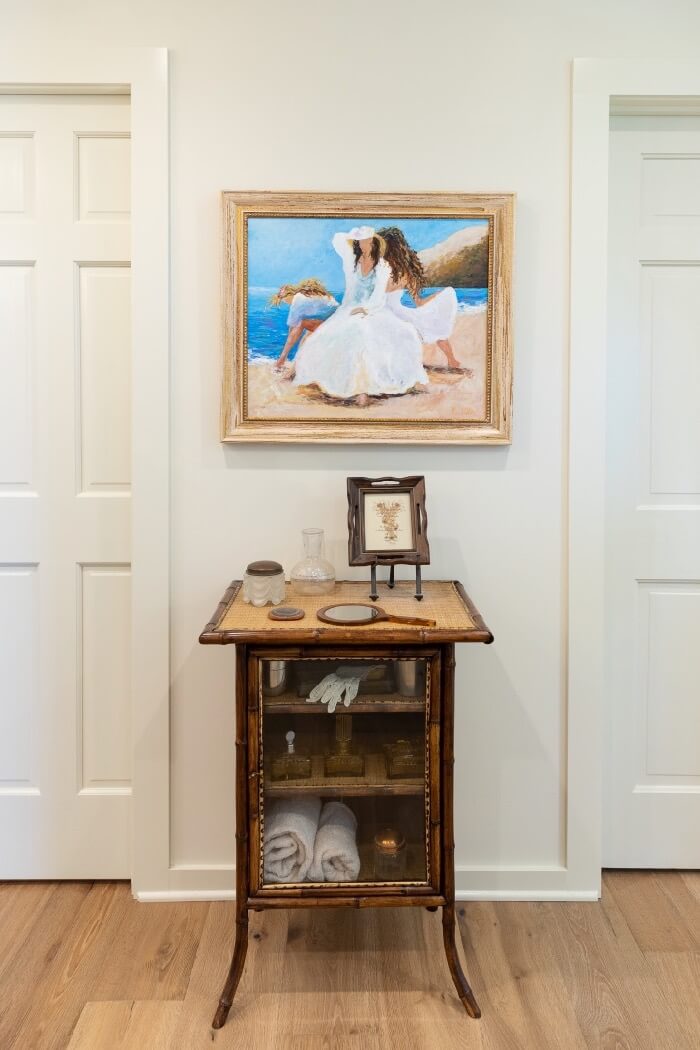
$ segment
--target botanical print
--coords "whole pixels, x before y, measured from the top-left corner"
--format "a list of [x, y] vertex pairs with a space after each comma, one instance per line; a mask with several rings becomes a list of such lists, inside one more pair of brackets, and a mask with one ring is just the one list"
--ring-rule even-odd
[[398, 513], [400, 509], [400, 504], [395, 501], [390, 502], [384, 501], [379, 501], [377, 505], [379, 514], [384, 530], [385, 539], [388, 544], [395, 543], [398, 535]]
[[413, 548], [414, 542], [411, 526], [411, 499], [409, 492], [393, 494], [390, 498], [385, 494], [367, 492], [364, 496], [364, 547], [366, 551], [408, 550]]
[[245, 349], [246, 419], [283, 421], [356, 420], [478, 422], [487, 419], [489, 273], [490, 225], [487, 218], [367, 216], [356, 217], [252, 216], [247, 220], [247, 282], [245, 288]]

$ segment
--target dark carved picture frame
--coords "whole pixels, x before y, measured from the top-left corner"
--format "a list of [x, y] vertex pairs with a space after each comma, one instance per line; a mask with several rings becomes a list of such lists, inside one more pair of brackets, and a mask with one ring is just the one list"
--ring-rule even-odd
[[[403, 564], [419, 566], [431, 563], [427, 533], [427, 515], [425, 505], [425, 481], [423, 476], [410, 476], [402, 478], [387, 477], [375, 478], [349, 477], [347, 481], [348, 509], [348, 556], [350, 566], [367, 565], [388, 565]], [[412, 536], [412, 546], [402, 549], [388, 548], [384, 550], [374, 548], [368, 549], [365, 536], [365, 497], [369, 494], [392, 494], [409, 493]]]

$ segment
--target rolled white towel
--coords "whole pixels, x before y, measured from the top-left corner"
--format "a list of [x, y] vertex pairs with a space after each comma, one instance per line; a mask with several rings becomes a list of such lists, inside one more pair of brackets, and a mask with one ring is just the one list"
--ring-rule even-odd
[[309, 881], [318, 882], [356, 881], [360, 870], [360, 860], [356, 842], [357, 821], [355, 815], [344, 803], [331, 801], [324, 805], [316, 834], [313, 861], [308, 877]]
[[266, 803], [264, 826], [264, 879], [266, 883], [301, 882], [306, 879], [313, 859], [314, 846], [321, 807], [321, 799], [314, 796], [299, 796], [273, 800]]

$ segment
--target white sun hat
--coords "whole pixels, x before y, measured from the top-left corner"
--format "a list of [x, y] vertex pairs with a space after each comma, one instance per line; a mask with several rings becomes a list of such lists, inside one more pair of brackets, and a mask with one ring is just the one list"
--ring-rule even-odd
[[348, 239], [357, 241], [371, 238], [375, 236], [375, 228], [368, 226], [359, 226], [351, 229], [347, 235]]

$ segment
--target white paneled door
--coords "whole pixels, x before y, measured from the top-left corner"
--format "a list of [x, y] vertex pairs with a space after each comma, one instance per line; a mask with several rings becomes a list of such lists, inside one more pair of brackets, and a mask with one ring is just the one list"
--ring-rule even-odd
[[131, 731], [130, 714], [130, 170], [129, 99], [125, 96], [5, 96], [0, 102], [0, 878], [94, 878], [130, 876]]
[[607, 692], [609, 725], [604, 812], [604, 865], [624, 867], [700, 867], [700, 119], [693, 117], [614, 117], [611, 130], [610, 197], [606, 577]]

